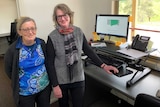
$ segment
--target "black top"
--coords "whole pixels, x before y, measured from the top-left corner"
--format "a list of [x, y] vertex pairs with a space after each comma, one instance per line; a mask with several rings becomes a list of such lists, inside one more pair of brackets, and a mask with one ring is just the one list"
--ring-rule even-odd
[[[93, 50], [89, 44], [88, 43], [85, 37], [85, 35], [83, 35], [83, 44], [82, 49], [85, 54], [94, 62], [96, 63], [96, 65], [100, 67], [103, 63], [103, 62]], [[48, 37], [47, 44], [47, 54], [48, 58], [50, 58], [48, 61], [48, 65], [54, 65], [55, 56], [56, 56], [55, 52], [54, 47], [53, 45], [50, 37]], [[52, 74], [53, 78], [51, 78], [53, 82], [53, 84], [52, 82], [53, 86], [57, 86], [58, 84], [57, 75], [56, 77], [55, 67], [53, 66], [48, 66], [49, 71], [53, 71], [53, 76]]]

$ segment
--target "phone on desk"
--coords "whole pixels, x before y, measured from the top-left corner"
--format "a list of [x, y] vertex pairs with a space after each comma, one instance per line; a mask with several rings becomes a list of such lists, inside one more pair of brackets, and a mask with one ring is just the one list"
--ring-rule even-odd
[[132, 45], [131, 43], [131, 48], [134, 49], [145, 52], [146, 50], [147, 52], [147, 46], [150, 39], [150, 37], [144, 36], [136, 35], [134, 39], [133, 40]]

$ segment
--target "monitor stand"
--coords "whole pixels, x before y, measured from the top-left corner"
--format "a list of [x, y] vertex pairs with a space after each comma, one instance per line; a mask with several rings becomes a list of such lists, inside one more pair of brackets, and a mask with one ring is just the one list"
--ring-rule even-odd
[[110, 40], [105, 40], [103, 41], [107, 44], [115, 44], [115, 42]]
[[108, 40], [104, 40], [105, 43], [108, 44], [115, 44], [115, 42], [111, 40], [111, 36], [109, 35], [107, 36], [109, 36]]

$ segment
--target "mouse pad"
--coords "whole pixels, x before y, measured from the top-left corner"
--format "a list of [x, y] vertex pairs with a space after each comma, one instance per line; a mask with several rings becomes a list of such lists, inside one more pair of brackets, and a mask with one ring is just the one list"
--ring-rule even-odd
[[127, 69], [122, 67], [122, 68], [119, 69], [119, 73], [113, 74], [119, 77], [125, 76], [133, 73], [133, 71]]

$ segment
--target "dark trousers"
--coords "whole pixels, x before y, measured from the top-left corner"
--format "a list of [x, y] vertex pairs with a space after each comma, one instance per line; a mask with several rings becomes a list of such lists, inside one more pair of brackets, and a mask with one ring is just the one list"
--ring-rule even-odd
[[83, 100], [85, 88], [84, 82], [85, 81], [71, 84], [64, 85], [60, 85], [62, 92], [63, 97], [59, 99], [59, 107], [69, 107], [69, 99], [71, 95], [71, 100], [73, 107], [83, 107], [84, 100], [83, 102]]
[[35, 107], [35, 102], [37, 106], [38, 107], [50, 107], [50, 101], [51, 87], [49, 86], [47, 86], [44, 90], [38, 93], [33, 95], [25, 96], [20, 95], [19, 99], [19, 103], [18, 107]]

